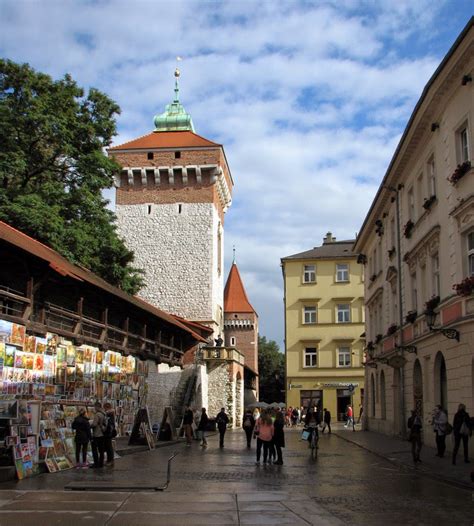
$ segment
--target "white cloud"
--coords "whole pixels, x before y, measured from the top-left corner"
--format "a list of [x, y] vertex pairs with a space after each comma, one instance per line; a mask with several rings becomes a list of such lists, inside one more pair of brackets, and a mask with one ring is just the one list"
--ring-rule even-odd
[[[283, 343], [283, 299], [280, 258], [319, 245], [329, 229], [340, 239], [353, 238], [359, 228], [411, 112], [425, 84], [443, 57], [433, 54], [432, 42], [441, 35], [443, 2], [398, 0], [374, 2], [346, 0], [320, 2], [263, 2], [255, 0], [206, 3], [194, 1], [112, 1], [95, 2], [3, 0], [0, 33], [1, 55], [31, 65], [56, 77], [71, 73], [80, 85], [95, 86], [111, 95], [122, 107], [117, 144], [150, 132], [154, 114], [161, 113], [173, 95], [175, 56], [182, 55], [181, 100], [192, 116], [198, 133], [224, 144], [235, 182], [234, 203], [226, 218], [226, 261], [229, 266], [234, 243], [237, 247], [237, 260], [252, 304], [260, 314], [261, 333]], [[440, 49], [446, 52], [458, 34], [450, 33]], [[461, 28], [471, 14], [467, 10], [456, 14]]]

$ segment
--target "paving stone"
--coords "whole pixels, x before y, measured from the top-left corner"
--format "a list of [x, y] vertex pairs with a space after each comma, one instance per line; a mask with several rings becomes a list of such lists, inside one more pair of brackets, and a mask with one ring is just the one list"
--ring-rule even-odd
[[235, 505], [236, 499], [234, 495], [230, 493], [218, 493], [214, 492], [206, 493], [198, 493], [194, 492], [190, 493], [186, 492], [178, 492], [164, 491], [166, 492], [142, 493], [134, 493], [130, 494], [127, 503], [145, 502], [143, 503], [150, 502], [151, 503], [156, 502], [179, 503], [187, 502], [188, 503], [231, 503]]
[[277, 501], [263, 502], [257, 502], [239, 501], [238, 507], [240, 512], [246, 512], [271, 511], [269, 512], [276, 511], [288, 511], [283, 504]]
[[85, 526], [101, 526], [105, 525], [111, 514], [106, 512], [53, 512], [49, 511], [41, 512], [20, 512], [0, 512], [0, 526], [10, 526], [14, 525], [23, 526], [78, 526], [76, 525]]
[[240, 525], [243, 526], [249, 526], [253, 525], [257, 526], [264, 525], [281, 525], [304, 526], [308, 526], [308, 523], [289, 511], [285, 512], [281, 511], [269, 512], [268, 511], [264, 513], [260, 512], [243, 512], [239, 513]]
[[259, 492], [247, 493], [238, 493], [238, 502], [252, 502], [281, 501], [286, 499], [290, 497], [289, 496], [288, 492], [280, 492], [276, 491], [272, 492], [264, 491], [257, 491]]
[[[109, 492], [94, 492], [72, 491], [27, 491], [21, 498], [28, 502], [33, 501], [57, 501], [55, 502], [65, 501], [69, 502], [72, 501], [76, 502], [80, 501], [93, 502], [122, 502], [131, 493], [121, 492], [117, 492], [113, 493]], [[0, 492], [0, 496], [3, 497], [3, 492]]]
[[61, 511], [108, 511], [112, 512], [116, 510], [121, 503], [116, 502], [96, 501], [92, 502], [82, 501], [67, 501], [61, 500], [57, 501], [50, 499], [52, 500], [44, 500], [20, 501], [18, 500], [12, 501], [1, 508], [1, 511], [16, 510], [27, 511], [31, 510], [36, 511], [42, 510]]
[[166, 514], [147, 512], [143, 513], [131, 512], [117, 512], [107, 524], [107, 526], [143, 526], [147, 525], [180, 526], [186, 525], [199, 526], [208, 526], [212, 525], [225, 526], [239, 526], [239, 520], [236, 512], [208, 513], [178, 514]]
[[142, 502], [133, 502], [127, 501], [120, 509], [121, 512], [130, 511], [157, 512], [165, 514], [170, 513], [205, 513], [227, 511], [237, 511], [237, 505], [235, 501], [233, 502], [190, 502], [184, 499], [180, 502]]

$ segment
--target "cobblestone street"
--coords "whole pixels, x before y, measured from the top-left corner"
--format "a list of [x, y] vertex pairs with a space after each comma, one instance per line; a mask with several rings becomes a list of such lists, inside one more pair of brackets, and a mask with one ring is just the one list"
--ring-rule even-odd
[[[442, 521], [462, 525], [473, 525], [472, 491], [459, 488], [415, 474], [334, 435], [322, 437], [318, 459], [312, 462], [306, 444], [299, 440], [300, 430], [286, 432], [287, 445], [283, 466], [255, 465], [255, 450], [245, 450], [244, 434], [239, 430], [227, 433], [225, 449], [219, 450], [216, 436], [209, 437], [209, 448], [202, 450], [196, 442], [190, 449], [181, 444], [127, 456], [116, 461], [115, 469], [80, 471], [73, 470], [31, 478], [15, 483], [2, 483], [0, 495], [0, 526], [15, 524], [39, 526], [57, 524], [132, 525], [155, 524], [170, 525], [249, 525], [253, 524], [332, 525], [342, 524], [387, 525], [435, 524]], [[165, 492], [80, 492], [64, 491], [64, 487], [72, 482], [101, 481], [110, 484], [147, 483], [161, 485], [166, 477], [166, 461], [173, 451], [179, 452], [173, 463], [171, 484]]]

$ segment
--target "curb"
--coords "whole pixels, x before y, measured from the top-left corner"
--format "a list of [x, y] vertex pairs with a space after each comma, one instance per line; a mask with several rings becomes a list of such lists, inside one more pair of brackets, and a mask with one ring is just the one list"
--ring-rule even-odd
[[410, 470], [417, 474], [434, 480], [443, 482], [452, 486], [471, 491], [473, 490], [473, 485], [447, 477], [438, 474], [431, 471], [421, 471], [409, 464], [397, 460], [387, 456], [368, 447], [360, 444], [346, 437], [341, 435], [337, 431], [332, 433], [334, 435], [341, 439], [346, 441], [385, 460], [398, 467]]

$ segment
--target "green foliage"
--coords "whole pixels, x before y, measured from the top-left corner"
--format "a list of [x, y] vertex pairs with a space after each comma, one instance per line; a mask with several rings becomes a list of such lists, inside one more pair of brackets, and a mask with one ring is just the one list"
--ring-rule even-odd
[[258, 355], [260, 400], [268, 403], [275, 402], [282, 402], [285, 398], [283, 390], [285, 385], [285, 358], [284, 354], [280, 352], [278, 344], [272, 340], [267, 341], [265, 336], [262, 337], [258, 336]]
[[0, 219], [51, 247], [73, 262], [89, 269], [110, 283], [132, 294], [136, 293], [142, 285], [141, 271], [132, 268], [133, 255], [117, 235], [114, 213], [107, 208], [108, 203], [102, 196], [102, 190], [113, 186], [113, 177], [119, 170], [119, 166], [104, 154], [104, 148], [110, 145], [116, 130], [115, 116], [121, 111], [116, 103], [96, 89], [91, 89], [87, 95], [68, 75], [55, 82], [49, 76], [35, 71], [26, 64], [21, 65], [5, 60], [0, 60], [0, 194]]

